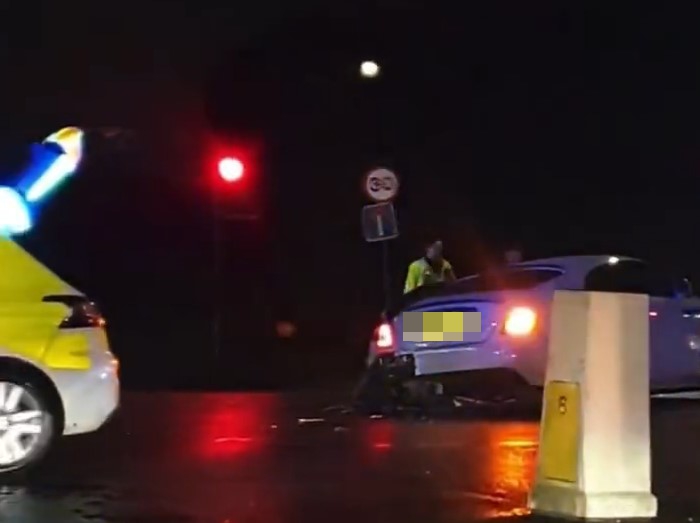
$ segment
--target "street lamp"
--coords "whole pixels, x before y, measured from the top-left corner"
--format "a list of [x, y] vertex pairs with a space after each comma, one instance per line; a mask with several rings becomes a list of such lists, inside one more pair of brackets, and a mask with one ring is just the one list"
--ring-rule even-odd
[[[216, 173], [218, 177], [217, 183], [212, 186], [212, 228], [213, 240], [214, 306], [213, 328], [215, 361], [219, 357], [222, 341], [221, 333], [222, 325], [221, 303], [222, 299], [221, 283], [225, 258], [225, 246], [223, 225], [233, 220], [248, 219], [244, 210], [235, 207], [244, 203], [251, 188], [246, 186], [249, 175], [249, 155], [242, 152], [240, 157], [236, 152], [232, 155], [230, 150], [228, 155], [216, 157]], [[234, 213], [232, 214], [232, 204]]]
[[362, 77], [367, 78], [373, 78], [377, 77], [380, 71], [380, 66], [374, 61], [369, 60], [367, 61], [363, 61], [360, 66], [360, 73]]

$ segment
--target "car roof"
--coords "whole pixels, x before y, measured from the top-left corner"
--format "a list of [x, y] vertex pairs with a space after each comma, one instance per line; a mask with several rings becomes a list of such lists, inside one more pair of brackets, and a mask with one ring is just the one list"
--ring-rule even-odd
[[616, 259], [619, 261], [636, 261], [643, 262], [643, 260], [636, 258], [622, 255], [610, 254], [603, 254], [599, 255], [585, 255], [567, 256], [544, 258], [520, 262], [507, 265], [510, 267], [537, 267], [545, 268], [549, 267], [562, 269], [566, 272], [586, 273], [597, 266], [609, 263], [611, 259]]
[[[644, 261], [637, 258], [622, 255], [604, 254], [597, 255], [577, 255], [542, 258], [504, 265], [503, 267], [531, 269], [550, 269], [562, 271], [561, 283], [571, 288], [577, 288], [581, 286], [587, 273], [596, 267], [609, 263], [611, 259], [616, 258], [620, 261]], [[452, 294], [449, 287], [439, 286], [435, 287], [431, 286], [417, 289], [402, 297], [388, 313], [389, 318], [393, 316], [401, 309], [424, 300]], [[475, 273], [458, 279], [463, 281], [480, 276], [483, 273]]]

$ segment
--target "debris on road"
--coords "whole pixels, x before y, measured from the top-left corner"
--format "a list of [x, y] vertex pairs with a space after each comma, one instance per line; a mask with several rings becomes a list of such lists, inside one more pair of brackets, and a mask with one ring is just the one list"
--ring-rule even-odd
[[298, 418], [298, 421], [297, 419], [299, 425], [309, 424], [322, 423], [326, 421], [324, 418]]

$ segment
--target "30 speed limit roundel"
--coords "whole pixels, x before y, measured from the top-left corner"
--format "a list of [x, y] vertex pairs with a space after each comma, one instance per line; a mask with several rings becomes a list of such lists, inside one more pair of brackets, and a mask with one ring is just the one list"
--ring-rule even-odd
[[389, 201], [395, 198], [398, 192], [399, 186], [399, 182], [397, 176], [390, 170], [383, 168], [378, 168], [368, 173], [364, 179], [364, 189], [368, 197], [375, 202], [382, 202]]

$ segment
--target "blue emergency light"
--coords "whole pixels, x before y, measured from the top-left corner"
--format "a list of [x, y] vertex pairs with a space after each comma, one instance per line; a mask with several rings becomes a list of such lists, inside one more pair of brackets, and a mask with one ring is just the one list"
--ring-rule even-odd
[[19, 193], [12, 188], [0, 186], [0, 235], [8, 236], [13, 235], [22, 234], [30, 230], [32, 226], [31, 212], [28, 205]]
[[15, 188], [0, 186], [0, 234], [7, 236], [23, 234], [29, 231], [33, 225], [32, 216], [38, 205], [70, 176], [76, 171], [82, 158], [83, 140], [84, 132], [76, 127], [66, 127], [46, 138], [42, 143], [30, 145], [30, 160], [28, 165], [15, 176], [16, 182]]

